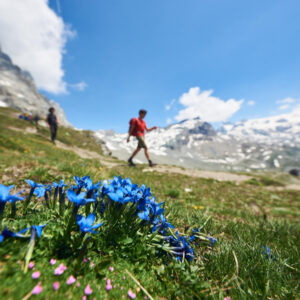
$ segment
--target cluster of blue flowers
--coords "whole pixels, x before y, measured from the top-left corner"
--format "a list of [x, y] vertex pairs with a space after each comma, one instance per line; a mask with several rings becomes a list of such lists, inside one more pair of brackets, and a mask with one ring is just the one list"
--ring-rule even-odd
[[[139, 231], [151, 237], [151, 241], [158, 243], [161, 251], [165, 251], [170, 255], [174, 256], [181, 261], [185, 260], [192, 261], [194, 258], [194, 251], [190, 243], [194, 242], [195, 234], [190, 237], [182, 236], [177, 232], [173, 233], [174, 226], [168, 222], [164, 214], [164, 202], [158, 203], [152, 194], [150, 188], [143, 185], [140, 188], [137, 184], [133, 184], [129, 178], [115, 177], [111, 180], [100, 181], [94, 184], [89, 176], [80, 177], [74, 176], [75, 184], [68, 187], [62, 179], [59, 183], [53, 183], [50, 185], [45, 185], [29, 180], [25, 180], [31, 187], [29, 194], [26, 198], [19, 196], [22, 192], [12, 195], [10, 192], [13, 186], [6, 187], [0, 184], [0, 219], [2, 218], [5, 206], [8, 202], [14, 205], [16, 201], [24, 200], [25, 211], [34, 195], [38, 198], [44, 197], [46, 206], [51, 209], [55, 209], [58, 205], [61, 216], [65, 216], [65, 211], [71, 204], [72, 210], [67, 228], [65, 233], [65, 237], [69, 236], [75, 225], [81, 233], [82, 238], [89, 233], [93, 234], [98, 233], [97, 229], [102, 226], [111, 231], [116, 227], [117, 231], [122, 226], [135, 233]], [[0, 242], [9, 237], [26, 237], [23, 233], [27, 232], [28, 228], [18, 232], [14, 233], [5, 228], [0, 235]], [[40, 236], [45, 225], [37, 226], [33, 225], [31, 228], [31, 242], [36, 236]], [[86, 217], [78, 213], [81, 206], [85, 206]], [[205, 240], [215, 243], [215, 239], [208, 237]], [[94, 224], [96, 218], [103, 220], [100, 223]], [[69, 201], [69, 205], [65, 204], [67, 198]]]

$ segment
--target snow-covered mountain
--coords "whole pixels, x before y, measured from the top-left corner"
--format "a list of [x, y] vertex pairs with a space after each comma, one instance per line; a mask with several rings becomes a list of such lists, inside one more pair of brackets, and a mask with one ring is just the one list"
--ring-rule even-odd
[[0, 50], [0, 106], [5, 106], [15, 108], [25, 113], [34, 115], [37, 114], [41, 117], [44, 118], [48, 112], [48, 110], [51, 106], [55, 108], [57, 117], [58, 117], [60, 123], [65, 126], [70, 126], [70, 124], [67, 120], [64, 112], [57, 102], [55, 102], [48, 99], [40, 93], [38, 91], [30, 74], [13, 64], [9, 56], [4, 53]]
[[261, 143], [267, 143], [273, 145], [281, 146], [286, 145], [293, 147], [300, 147], [300, 105], [291, 112], [292, 113], [287, 114], [283, 114], [271, 117], [266, 118], [254, 119], [246, 121], [233, 124], [228, 124], [224, 125], [221, 129], [222, 133], [229, 136], [239, 140], [248, 140], [255, 141]]
[[[276, 168], [281, 170], [291, 167], [300, 167], [300, 107], [290, 114], [283, 114], [275, 117], [256, 119], [246, 121], [233, 124], [226, 124], [216, 131], [209, 123], [202, 121], [198, 118], [187, 120], [162, 128], [156, 130], [146, 134], [146, 141], [153, 160], [159, 163], [173, 164], [188, 167], [223, 170], [251, 170]], [[133, 137], [131, 143], [126, 143], [127, 134], [118, 134], [111, 130], [107, 131], [100, 130], [94, 133], [99, 138], [105, 141], [107, 146], [113, 154], [121, 159], [127, 159], [136, 146], [136, 142]], [[146, 162], [142, 153], [136, 157], [136, 162]]]

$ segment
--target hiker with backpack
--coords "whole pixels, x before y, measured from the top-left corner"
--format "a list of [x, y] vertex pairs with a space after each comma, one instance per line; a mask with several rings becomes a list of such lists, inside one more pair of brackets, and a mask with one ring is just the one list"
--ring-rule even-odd
[[147, 128], [147, 126], [144, 120], [144, 119], [146, 115], [147, 111], [143, 109], [142, 108], [139, 112], [139, 117], [137, 118], [132, 118], [129, 123], [130, 125], [128, 135], [127, 142], [129, 142], [131, 136], [135, 136], [138, 142], [137, 148], [135, 150], [129, 159], [128, 162], [130, 166], [135, 166], [135, 165], [132, 160], [137, 153], [142, 149], [140, 148], [144, 148], [144, 152], [147, 159], [150, 167], [154, 166], [154, 165], [151, 160], [149, 155], [147, 146], [145, 142], [145, 129], [148, 133], [149, 132], [158, 128], [155, 126], [151, 128]]
[[57, 132], [58, 124], [57, 118], [55, 114], [55, 110], [52, 106], [50, 109], [49, 107], [49, 115], [48, 113], [46, 121], [50, 130], [51, 140], [54, 145], [55, 143], [56, 136]]

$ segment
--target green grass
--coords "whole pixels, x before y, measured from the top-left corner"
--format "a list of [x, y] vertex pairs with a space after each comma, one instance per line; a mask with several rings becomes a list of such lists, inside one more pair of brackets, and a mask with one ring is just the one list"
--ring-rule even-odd
[[[196, 259], [191, 265], [170, 260], [166, 262], [147, 247], [142, 240], [137, 239], [135, 243], [120, 243], [118, 248], [99, 243], [95, 235], [95, 247], [88, 249], [89, 263], [78, 263], [73, 254], [62, 255], [57, 244], [61, 221], [56, 212], [46, 210], [38, 200], [30, 208], [27, 214], [22, 213], [21, 204], [17, 203], [18, 213], [16, 218], [9, 218], [9, 210], [3, 223], [13, 229], [18, 230], [32, 224], [41, 224], [49, 222], [35, 248], [32, 259], [35, 263], [35, 270], [41, 271], [41, 276], [37, 281], [31, 278], [32, 270], [25, 274], [22, 269], [28, 240], [15, 239], [7, 240], [0, 244], [0, 299], [21, 299], [30, 292], [37, 282], [41, 280], [44, 290], [40, 295], [34, 297], [42, 299], [80, 299], [84, 294], [84, 288], [89, 283], [94, 291], [89, 299], [120, 299], [130, 289], [136, 292], [138, 300], [145, 298], [143, 293], [124, 270], [128, 269], [155, 299], [222, 299], [226, 296], [236, 299], [299, 299], [300, 192], [287, 190], [279, 191], [267, 190], [265, 186], [283, 186], [286, 179], [283, 175], [274, 178], [267, 174], [253, 174], [254, 180], [240, 185], [230, 182], [220, 182], [209, 179], [194, 178], [177, 174], [166, 174], [142, 172], [144, 165], [133, 168], [121, 165], [108, 169], [98, 160], [81, 158], [73, 152], [57, 148], [49, 142], [47, 129], [41, 129], [39, 135], [9, 129], [9, 127], [16, 127], [23, 130], [31, 125], [27, 122], [15, 118], [12, 110], [0, 108], [0, 172], [3, 185], [16, 184], [18, 189], [28, 188], [23, 180], [28, 178], [44, 183], [49, 183], [62, 179], [71, 183], [74, 175], [82, 176], [90, 175], [93, 180], [112, 178], [114, 175], [128, 177], [135, 183], [149, 185], [158, 202], [165, 201], [166, 216], [181, 234], [187, 234], [195, 227], [200, 227], [202, 232], [206, 234], [211, 233], [218, 241], [213, 248], [196, 246]], [[101, 153], [101, 149], [90, 133], [60, 128], [58, 139], [63, 143]], [[48, 263], [52, 257], [68, 266], [67, 272], [58, 277], [53, 275], [54, 267]], [[69, 286], [65, 283], [69, 275], [75, 275], [81, 287]], [[105, 277], [112, 279], [113, 289], [107, 293], [105, 289]], [[262, 253], [264, 244], [270, 248], [273, 259], [268, 258]], [[52, 285], [55, 280], [60, 281], [61, 288], [54, 293]], [[114, 266], [114, 272], [109, 271], [108, 266]], [[186, 192], [186, 187], [192, 191]], [[95, 263], [92, 268], [90, 262]]]

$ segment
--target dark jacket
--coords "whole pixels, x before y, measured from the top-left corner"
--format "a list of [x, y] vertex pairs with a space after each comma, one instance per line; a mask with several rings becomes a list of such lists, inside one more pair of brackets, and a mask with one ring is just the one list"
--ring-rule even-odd
[[49, 113], [46, 120], [47, 120], [47, 123], [51, 126], [57, 126], [57, 118], [55, 114]]

